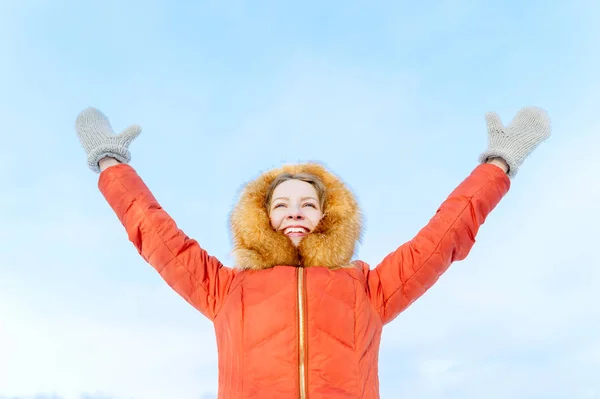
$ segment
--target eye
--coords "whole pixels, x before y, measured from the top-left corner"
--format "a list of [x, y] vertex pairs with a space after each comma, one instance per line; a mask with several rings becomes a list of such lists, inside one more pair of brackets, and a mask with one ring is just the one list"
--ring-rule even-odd
[[283, 203], [279, 203], [277, 204], [273, 207], [274, 209], [284, 206], [284, 205]]
[[315, 208], [316, 210], [316, 205], [312, 203], [306, 203], [305, 206], [309, 206]]

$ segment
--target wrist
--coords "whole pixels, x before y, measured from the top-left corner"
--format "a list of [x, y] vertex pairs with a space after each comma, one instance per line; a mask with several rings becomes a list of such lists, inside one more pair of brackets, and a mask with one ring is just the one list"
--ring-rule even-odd
[[508, 163], [502, 158], [498, 157], [493, 157], [488, 159], [486, 163], [495, 165], [496, 166], [500, 168], [506, 173], [508, 173], [510, 168], [509, 167]]
[[120, 164], [120, 162], [116, 159], [108, 156], [103, 158], [98, 162], [100, 169], [100, 171], [103, 171], [109, 167]]

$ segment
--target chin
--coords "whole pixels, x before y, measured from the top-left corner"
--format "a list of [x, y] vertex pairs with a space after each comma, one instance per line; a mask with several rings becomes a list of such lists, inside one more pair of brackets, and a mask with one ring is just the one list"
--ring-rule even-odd
[[294, 246], [297, 247], [299, 246], [301, 242], [305, 237], [288, 237]]

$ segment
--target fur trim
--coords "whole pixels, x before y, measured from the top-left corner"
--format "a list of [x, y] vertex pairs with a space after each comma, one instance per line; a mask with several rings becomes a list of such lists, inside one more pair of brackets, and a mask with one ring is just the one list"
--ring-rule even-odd
[[[239, 201], [231, 213], [229, 221], [233, 243], [233, 254], [238, 268], [256, 270], [282, 265], [312, 267], [320, 266], [332, 269], [348, 267], [353, 267], [350, 263], [355, 251], [355, 247], [362, 237], [362, 215], [355, 197], [340, 179], [328, 171], [319, 163], [310, 163], [287, 165], [264, 173], [255, 180], [247, 184], [242, 190]], [[324, 216], [314, 231], [303, 239], [297, 249], [289, 238], [271, 227], [267, 210], [264, 206], [264, 200], [270, 184], [279, 174], [285, 172], [307, 172], [318, 176], [323, 182], [326, 188], [324, 210]]]

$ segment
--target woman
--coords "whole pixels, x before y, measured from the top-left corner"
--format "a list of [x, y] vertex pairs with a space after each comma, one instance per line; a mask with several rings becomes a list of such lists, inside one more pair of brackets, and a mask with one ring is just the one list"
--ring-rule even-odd
[[89, 168], [99, 173], [99, 188], [125, 228], [131, 241], [142, 256], [174, 290], [214, 323], [217, 340], [219, 364], [219, 398], [235, 399], [304, 398], [379, 398], [378, 354], [382, 328], [430, 288], [451, 263], [464, 259], [472, 248], [478, 229], [509, 189], [511, 181], [526, 157], [550, 135], [550, 124], [545, 111], [532, 107], [522, 109], [508, 127], [503, 126], [498, 116], [492, 113], [486, 116], [488, 128], [488, 149], [481, 154], [478, 165], [441, 205], [431, 220], [415, 237], [392, 252], [373, 268], [365, 262], [351, 259], [361, 234], [361, 214], [355, 198], [342, 181], [319, 164], [288, 165], [265, 173], [246, 186], [230, 218], [237, 267], [227, 267], [179, 230], [173, 219], [164, 211], [130, 164], [129, 144], [142, 132], [138, 126], [133, 126], [115, 136], [106, 116], [91, 107], [77, 117], [76, 130], [88, 157]]

